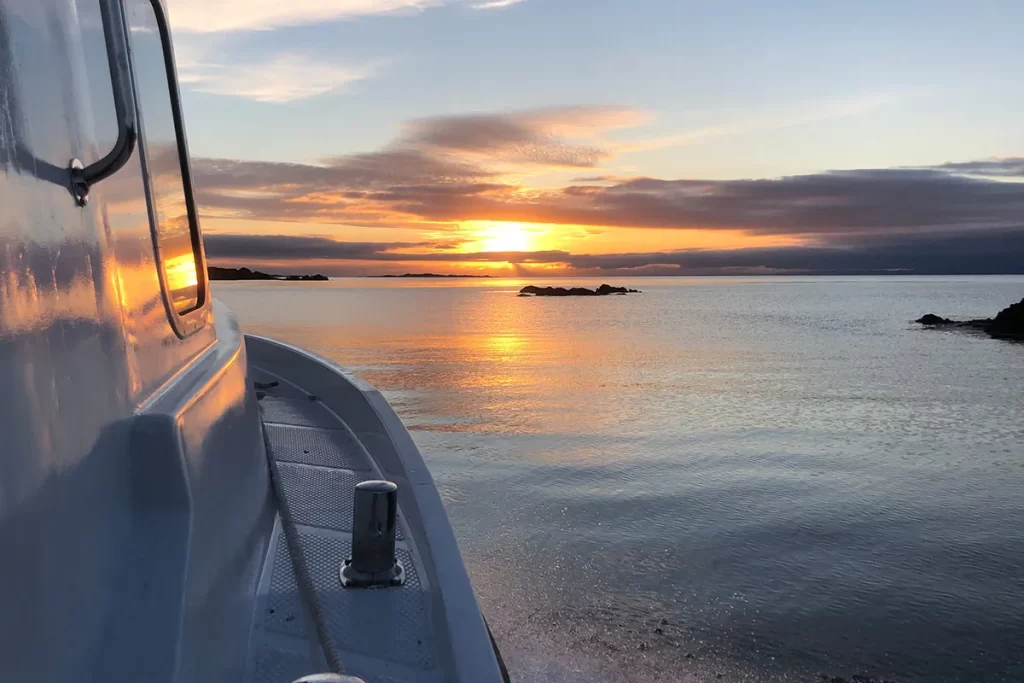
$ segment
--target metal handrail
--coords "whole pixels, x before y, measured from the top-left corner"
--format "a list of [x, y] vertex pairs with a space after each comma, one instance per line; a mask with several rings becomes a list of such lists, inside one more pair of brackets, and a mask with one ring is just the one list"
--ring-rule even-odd
[[117, 138], [111, 150], [103, 157], [87, 166], [76, 168], [73, 161], [70, 171], [72, 191], [81, 205], [86, 203], [90, 186], [110, 176], [122, 168], [134, 152], [138, 136], [138, 127], [128, 50], [127, 33], [121, 0], [100, 0], [101, 19], [105, 38], [118, 130]]

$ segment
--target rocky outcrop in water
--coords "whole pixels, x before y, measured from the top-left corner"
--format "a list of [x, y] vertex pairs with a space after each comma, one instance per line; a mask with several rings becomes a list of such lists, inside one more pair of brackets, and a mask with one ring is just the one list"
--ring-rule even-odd
[[924, 315], [914, 322], [930, 327], [941, 327], [967, 329], [983, 331], [996, 338], [1011, 339], [1024, 339], [1024, 298], [1020, 302], [1013, 304], [999, 312], [995, 318], [976, 319], [961, 321], [954, 320], [930, 313]]
[[951, 325], [955, 324], [953, 320], [933, 314], [929, 313], [914, 321], [927, 326]]
[[548, 286], [542, 287], [531, 285], [522, 288], [518, 294], [522, 295], [547, 296], [602, 296], [614, 294], [640, 293], [639, 290], [622, 287], [617, 287], [606, 284], [602, 284], [596, 289], [591, 289], [580, 287], [575, 287], [569, 288]]
[[999, 312], [988, 327], [989, 334], [995, 337], [1006, 338], [1024, 339], [1024, 298], [1020, 302], [1013, 304]]
[[923, 325], [930, 327], [940, 327], [963, 328], [985, 331], [987, 331], [993, 320], [988, 318], [982, 319], [975, 319], [963, 321], [958, 321], [936, 315], [929, 313], [914, 321]]

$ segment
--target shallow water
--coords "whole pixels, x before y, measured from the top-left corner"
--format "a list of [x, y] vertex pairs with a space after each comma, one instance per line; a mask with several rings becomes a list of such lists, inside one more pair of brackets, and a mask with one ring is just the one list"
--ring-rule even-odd
[[354, 369], [384, 392], [411, 430], [440, 486], [480, 599], [517, 681], [799, 681], [858, 674], [900, 681], [1020, 681], [1024, 671], [1024, 344], [991, 340], [981, 334], [920, 329], [909, 321], [926, 312], [968, 317], [988, 316], [1024, 295], [1024, 277], [805, 278], [643, 278], [609, 283], [639, 286], [643, 294], [595, 298], [519, 298], [514, 294], [525, 282], [351, 279], [320, 283], [215, 283], [214, 293], [236, 311], [245, 329], [305, 346]]

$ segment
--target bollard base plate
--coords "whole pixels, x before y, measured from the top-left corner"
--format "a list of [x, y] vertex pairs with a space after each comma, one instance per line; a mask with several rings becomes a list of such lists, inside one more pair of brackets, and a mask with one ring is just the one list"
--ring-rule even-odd
[[352, 565], [351, 559], [347, 559], [341, 564], [339, 575], [341, 585], [346, 588], [367, 588], [397, 586], [404, 585], [406, 578], [406, 574], [400, 561], [396, 560], [394, 565], [391, 569], [380, 572], [361, 572], [354, 569]]

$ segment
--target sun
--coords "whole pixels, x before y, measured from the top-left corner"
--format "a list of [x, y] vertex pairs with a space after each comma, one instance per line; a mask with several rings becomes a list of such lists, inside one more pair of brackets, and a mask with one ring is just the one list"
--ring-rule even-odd
[[479, 226], [474, 235], [475, 241], [481, 251], [488, 252], [513, 252], [530, 251], [533, 240], [533, 236], [524, 224], [512, 222], [487, 222]]

